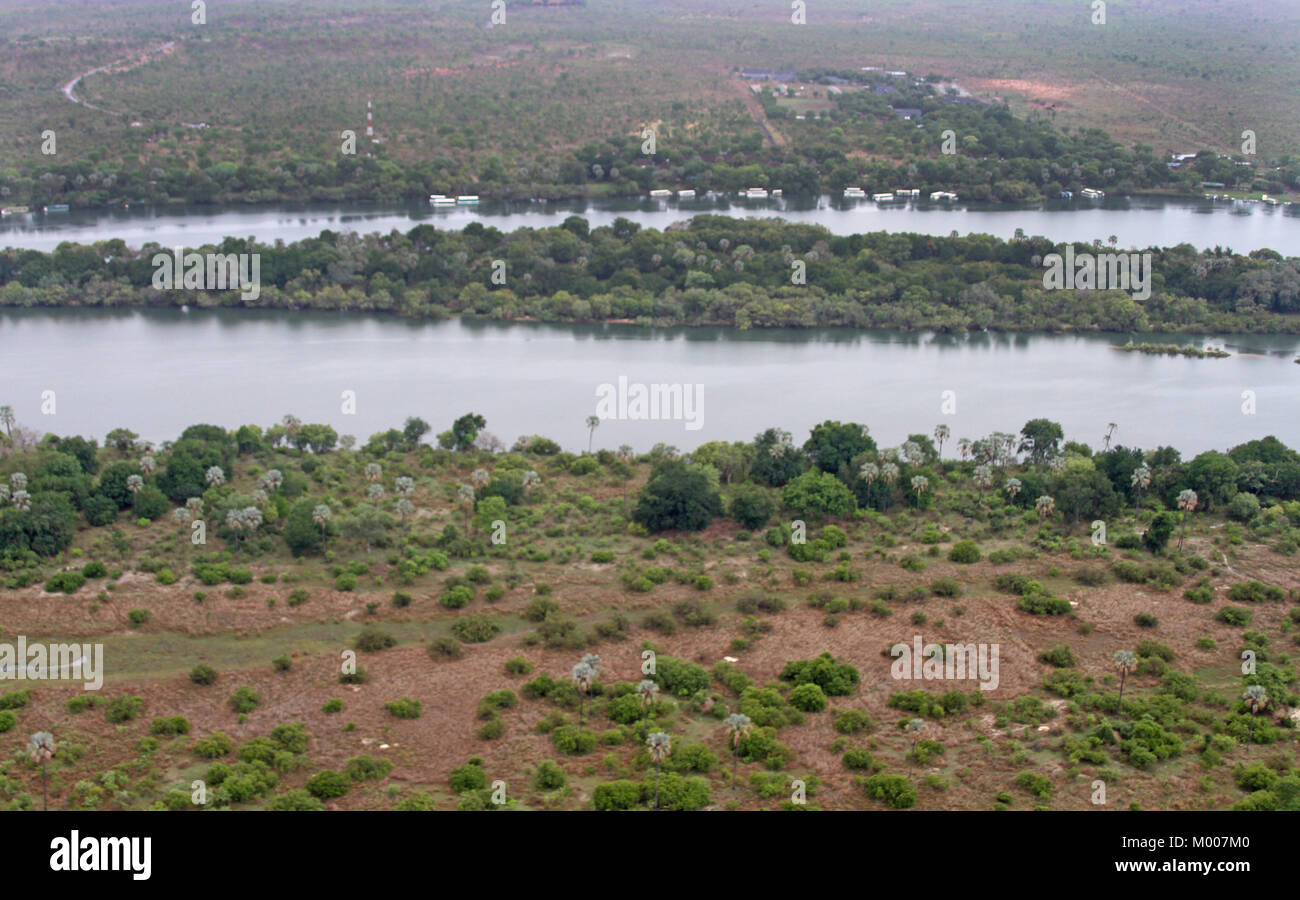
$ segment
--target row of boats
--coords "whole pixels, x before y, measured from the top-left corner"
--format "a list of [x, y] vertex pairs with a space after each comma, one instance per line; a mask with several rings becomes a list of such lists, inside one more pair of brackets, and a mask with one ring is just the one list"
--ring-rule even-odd
[[[860, 187], [847, 187], [842, 194], [845, 199], [865, 199], [869, 196], [874, 202], [884, 202], [905, 201], [911, 199], [919, 199], [921, 193], [919, 189], [900, 189], [892, 192], [868, 193]], [[934, 191], [929, 194], [929, 199], [933, 202], [954, 202], [959, 199], [957, 193], [942, 191]]]
[[[13, 206], [9, 207], [0, 208], [0, 217], [9, 217], [27, 214], [31, 212], [30, 208], [26, 206]], [[65, 204], [50, 204], [42, 207], [41, 211], [45, 213], [66, 213], [70, 211], [69, 205]]]
[[1258, 202], [1273, 206], [1288, 206], [1293, 205], [1293, 201], [1283, 201], [1265, 194], [1261, 198], [1257, 200], [1253, 198], [1236, 198], [1226, 194], [1222, 195], [1215, 193], [1204, 193], [1204, 199], [1215, 201], [1220, 201], [1236, 203], [1253, 204]]
[[429, 201], [432, 205], [437, 206], [471, 205], [479, 202], [479, 195], [460, 195], [455, 197], [451, 197], [440, 194], [430, 194]]

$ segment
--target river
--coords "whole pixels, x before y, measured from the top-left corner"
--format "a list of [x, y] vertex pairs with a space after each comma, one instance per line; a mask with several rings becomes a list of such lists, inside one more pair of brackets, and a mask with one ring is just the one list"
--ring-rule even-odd
[[1008, 240], [1019, 228], [1029, 235], [1044, 235], [1058, 241], [1107, 241], [1113, 234], [1121, 248], [1191, 244], [1199, 249], [1223, 246], [1243, 253], [1268, 247], [1288, 256], [1300, 256], [1300, 203], [1287, 206], [1143, 197], [1049, 202], [1026, 207], [979, 204], [902, 203], [888, 204], [823, 197], [819, 199], [752, 201], [733, 199], [683, 201], [630, 198], [616, 200], [498, 204], [433, 208], [426, 203], [407, 205], [278, 204], [269, 206], [176, 206], [18, 215], [0, 219], [0, 245], [48, 251], [66, 240], [84, 243], [121, 237], [132, 248], [151, 241], [167, 247], [182, 243], [194, 247], [230, 236], [291, 241], [318, 235], [321, 230], [372, 232], [406, 231], [422, 222], [456, 230], [475, 220], [505, 230], [556, 225], [572, 214], [583, 216], [594, 226], [607, 225], [620, 215], [659, 229], [699, 213], [786, 218], [791, 221], [820, 223], [838, 235], [878, 231], [926, 233], [933, 235], [988, 233]]
[[[595, 430], [595, 448], [629, 443], [642, 452], [661, 440], [686, 451], [708, 440], [748, 440], [766, 426], [786, 427], [802, 442], [811, 426], [828, 418], [866, 423], [881, 446], [893, 446], [942, 422], [951, 429], [950, 456], [959, 437], [979, 438], [994, 430], [1017, 431], [1028, 418], [1045, 416], [1062, 423], [1068, 438], [1099, 447], [1108, 422], [1118, 423], [1115, 441], [1130, 446], [1174, 445], [1187, 455], [1271, 434], [1300, 448], [1300, 338], [1293, 336], [1134, 336], [1136, 340], [1223, 345], [1235, 355], [1221, 360], [1149, 356], [1110, 349], [1126, 335], [975, 334], [954, 336], [882, 331], [815, 330], [643, 329], [632, 326], [408, 320], [392, 317], [282, 311], [0, 309], [2, 403], [13, 404], [19, 422], [43, 431], [98, 437], [123, 425], [156, 442], [174, 438], [190, 423], [271, 425], [288, 413], [356, 435], [360, 442], [417, 414], [440, 431], [468, 410], [486, 416], [487, 430], [509, 444], [521, 434], [542, 433], [574, 451], [587, 448], [586, 417], [596, 413], [597, 390], [626, 376], [628, 383], [703, 385], [698, 430], [682, 418], [654, 421], [606, 420]], [[343, 392], [355, 391], [355, 414], [342, 413]], [[54, 391], [53, 415], [40, 412], [45, 391]], [[944, 391], [953, 391], [954, 414], [942, 412]], [[1253, 392], [1254, 414], [1243, 412], [1245, 391]]]

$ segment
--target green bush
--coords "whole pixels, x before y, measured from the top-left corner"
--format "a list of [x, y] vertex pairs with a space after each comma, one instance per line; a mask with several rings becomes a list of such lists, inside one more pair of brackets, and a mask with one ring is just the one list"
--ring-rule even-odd
[[345, 764], [344, 772], [352, 781], [357, 782], [382, 779], [395, 767], [391, 761], [384, 759], [377, 759], [366, 754], [348, 759]]
[[290, 811], [294, 812], [307, 811], [323, 811], [325, 806], [322, 800], [316, 797], [307, 789], [297, 788], [271, 798], [264, 804], [264, 809], [268, 811]]
[[395, 637], [389, 633], [372, 626], [366, 626], [354, 639], [354, 648], [363, 652], [377, 652], [395, 646], [397, 642]]
[[842, 762], [845, 767], [854, 770], [862, 770], [873, 771], [879, 768], [873, 756], [866, 749], [854, 748], [845, 752], [842, 758]]
[[456, 585], [443, 592], [439, 598], [439, 602], [445, 607], [451, 609], [463, 608], [474, 600], [474, 591], [466, 585]]
[[81, 573], [86, 579], [101, 578], [107, 576], [107, 567], [103, 562], [97, 561], [90, 561], [83, 566]]
[[817, 684], [808, 682], [799, 684], [791, 690], [789, 697], [790, 704], [801, 711], [808, 712], [820, 712], [826, 709], [828, 701], [822, 688]]
[[229, 705], [234, 712], [244, 714], [252, 711], [260, 704], [260, 696], [250, 687], [245, 685], [238, 688], [229, 696], [228, 701]]
[[46, 580], [44, 587], [45, 592], [49, 593], [62, 592], [66, 594], [73, 594], [85, 584], [87, 579], [81, 572], [70, 570], [56, 573]]
[[197, 741], [193, 749], [195, 754], [203, 758], [213, 759], [228, 755], [234, 748], [234, 741], [224, 732], [217, 731], [212, 733], [208, 736]]
[[881, 773], [863, 779], [860, 783], [867, 796], [884, 802], [889, 806], [896, 809], [911, 808], [917, 801], [917, 790], [906, 776]]
[[827, 696], [847, 696], [855, 690], [860, 678], [858, 670], [850, 664], [837, 662], [827, 651], [814, 659], [787, 662], [780, 674], [781, 679], [797, 685], [811, 683], [818, 685]]
[[0, 733], [8, 732], [14, 728], [18, 720], [17, 714], [10, 710], [0, 710]]
[[488, 641], [495, 637], [502, 631], [502, 627], [497, 620], [483, 613], [473, 613], [459, 618], [452, 624], [450, 629], [453, 635], [463, 642], [468, 643], [479, 643]]
[[593, 805], [597, 810], [606, 811], [617, 811], [634, 809], [641, 806], [642, 787], [640, 783], [628, 780], [618, 780], [597, 785], [593, 793]]
[[311, 776], [306, 783], [306, 789], [309, 793], [322, 801], [342, 796], [349, 792], [352, 787], [352, 780], [347, 776], [335, 770], [328, 769]]
[[948, 554], [949, 561], [962, 564], [971, 564], [977, 562], [981, 559], [981, 551], [975, 542], [968, 540], [962, 540], [953, 545]]
[[1062, 644], [1045, 651], [1038, 656], [1039, 662], [1058, 668], [1067, 668], [1075, 666], [1077, 662], [1071, 648], [1067, 645]]
[[527, 659], [521, 656], [516, 656], [507, 660], [505, 664], [505, 670], [507, 674], [516, 675], [525, 675], [533, 672], [533, 666]]
[[535, 770], [533, 780], [534, 786], [540, 790], [553, 791], [564, 787], [567, 781], [567, 775], [563, 769], [552, 760], [547, 759], [540, 762]]
[[1216, 613], [1214, 618], [1219, 621], [1230, 625], [1242, 627], [1250, 624], [1253, 615], [1251, 610], [1240, 607], [1224, 606]]
[[190, 722], [183, 716], [174, 716], [172, 717], [156, 717], [151, 721], [150, 733], [154, 735], [162, 735], [167, 736], [189, 734], [191, 727]]
[[407, 697], [403, 697], [385, 704], [385, 709], [389, 711], [394, 717], [402, 719], [412, 719], [419, 718], [422, 713], [422, 704], [420, 700]]
[[862, 710], [854, 709], [841, 711], [834, 719], [834, 729], [843, 734], [854, 734], [868, 730], [874, 727], [874, 723], [870, 716]]

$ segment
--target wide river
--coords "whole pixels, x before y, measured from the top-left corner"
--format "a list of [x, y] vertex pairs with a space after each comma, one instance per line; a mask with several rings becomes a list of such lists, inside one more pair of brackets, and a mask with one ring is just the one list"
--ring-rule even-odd
[[291, 241], [319, 234], [323, 230], [370, 232], [406, 231], [423, 222], [457, 230], [475, 219], [503, 230], [556, 225], [575, 213], [599, 227], [623, 215], [648, 227], [660, 228], [699, 213], [786, 218], [791, 221], [820, 223], [838, 235], [885, 230], [936, 235], [985, 233], [1008, 239], [1020, 228], [1028, 235], [1045, 235], [1057, 241], [1107, 241], [1112, 234], [1121, 248], [1191, 244], [1199, 249], [1220, 246], [1244, 253], [1268, 247], [1288, 256], [1300, 256], [1300, 204], [1277, 206], [1219, 201], [1110, 197], [1103, 201], [1055, 201], [1021, 208], [982, 204], [877, 203], [824, 197], [817, 200], [652, 200], [644, 198], [583, 202], [503, 204], [433, 208], [426, 203], [401, 206], [308, 204], [259, 206], [186, 206], [26, 214], [0, 219], [0, 245], [49, 251], [62, 241], [89, 242], [121, 237], [132, 248], [152, 241], [168, 247], [181, 243], [194, 247], [230, 236]]
[[[828, 418], [866, 423], [881, 446], [893, 446], [942, 422], [951, 427], [950, 456], [959, 437], [977, 438], [994, 430], [1017, 431], [1027, 419], [1043, 415], [1063, 423], [1068, 438], [1099, 447], [1108, 422], [1118, 423], [1115, 441], [1131, 446], [1174, 445], [1188, 455], [1270, 434], [1300, 448], [1300, 337], [1141, 336], [1156, 341], [1223, 345], [1235, 355], [1220, 360], [1156, 357], [1110, 349], [1127, 337], [981, 334], [954, 336], [879, 331], [676, 329], [460, 321], [418, 322], [396, 318], [311, 312], [136, 310], [0, 310], [0, 403], [13, 404], [19, 422], [40, 430], [102, 437], [114, 427], [127, 426], [154, 442], [173, 438], [190, 423], [271, 425], [288, 412], [360, 439], [419, 415], [441, 432], [460, 414], [473, 410], [487, 417], [487, 430], [509, 444], [521, 434], [542, 433], [574, 451], [587, 448], [586, 416], [599, 413], [596, 396], [602, 384], [683, 384], [697, 401], [692, 423], [682, 419], [603, 421], [594, 434], [595, 448], [630, 444], [643, 452], [660, 440], [686, 450], [710, 440], [747, 440], [769, 425], [787, 428], [802, 442], [811, 426]], [[355, 413], [342, 412], [344, 392], [355, 391]], [[53, 414], [42, 413], [42, 397], [53, 400]]]

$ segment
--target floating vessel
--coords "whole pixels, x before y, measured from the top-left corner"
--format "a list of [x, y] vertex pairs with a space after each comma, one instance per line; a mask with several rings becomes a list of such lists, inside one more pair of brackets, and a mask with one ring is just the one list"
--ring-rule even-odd
[[958, 195], [952, 192], [936, 191], [929, 194], [929, 199], [932, 201], [948, 201], [950, 202], [958, 200]]
[[441, 195], [431, 195], [430, 202], [435, 206], [452, 206], [457, 204], [456, 198], [452, 198]]
[[459, 204], [475, 204], [479, 202], [479, 195], [461, 195], [456, 198], [456, 202]]
[[894, 200], [894, 193], [884, 192], [886, 193], [876, 193], [871, 196], [874, 202], [886, 202]]
[[1080, 192], [1081, 197], [1089, 199], [1105, 199], [1105, 192], [1099, 189], [1083, 188]]
[[672, 193], [671, 190], [664, 189], [649, 190], [649, 197], [658, 199], [659, 198], [666, 198], [671, 197]]
[[895, 192], [896, 197], [901, 198], [918, 198], [920, 193], [919, 189], [902, 189]]
[[7, 216], [25, 214], [29, 212], [29, 208], [25, 206], [13, 206], [0, 209], [0, 216]]
[[769, 195], [768, 190], [761, 188], [754, 188], [752, 187], [743, 192], [744, 196], [749, 199], [767, 199]]
[[68, 204], [49, 204], [44, 207], [44, 211], [47, 213], [66, 213], [70, 211], [70, 208]]
[[844, 189], [843, 196], [846, 198], [866, 198], [866, 193], [861, 187], [849, 187]]
[[771, 198], [779, 198], [783, 196], [783, 189], [773, 189], [771, 192]]
[[686, 189], [678, 192], [677, 195], [678, 199], [695, 199], [696, 195], [696, 191], [692, 189]]

